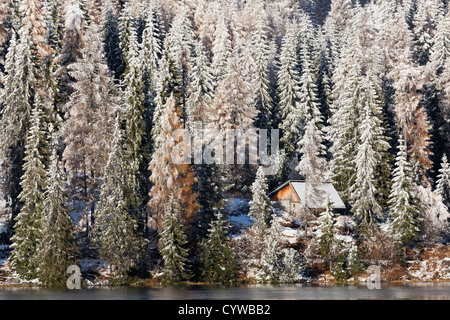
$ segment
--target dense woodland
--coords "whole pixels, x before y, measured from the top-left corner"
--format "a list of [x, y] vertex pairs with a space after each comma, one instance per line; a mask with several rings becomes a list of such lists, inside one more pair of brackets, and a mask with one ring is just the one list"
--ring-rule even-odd
[[[4, 242], [11, 245], [10, 266], [18, 277], [48, 285], [65, 284], [66, 268], [85, 258], [106, 260], [116, 281], [153, 277], [171, 282], [190, 280], [223, 283], [235, 282], [253, 267], [257, 282], [297, 282], [314, 271], [313, 261], [321, 260], [338, 280], [359, 273], [377, 250], [378, 259], [403, 265], [410, 250], [444, 244], [449, 235], [450, 174], [450, 8], [445, 0], [183, 0], [126, 1], [116, 0], [0, 0], [1, 91], [0, 96], [0, 137], [1, 191], [6, 204], [0, 215], [9, 228]], [[174, 164], [169, 155], [181, 142], [171, 135], [178, 128], [196, 131], [194, 123], [199, 122], [220, 134], [229, 129], [280, 129], [282, 152], [272, 155], [277, 164], [276, 175], [265, 176], [260, 166], [247, 164]], [[339, 227], [330, 203], [317, 219], [318, 235], [294, 247], [281, 242], [280, 225], [267, 194], [289, 179], [305, 179], [308, 190], [303, 211], [308, 212], [308, 199], [321, 196], [316, 186], [331, 180], [347, 206], [345, 214], [353, 220], [349, 233], [354, 240], [350, 247], [339, 242]], [[226, 203], [229, 197], [249, 198], [253, 225], [238, 238], [229, 238]]]

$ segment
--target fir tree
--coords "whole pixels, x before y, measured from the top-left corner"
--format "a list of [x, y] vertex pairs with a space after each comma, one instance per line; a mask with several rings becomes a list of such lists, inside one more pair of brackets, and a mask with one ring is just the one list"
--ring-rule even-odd
[[128, 164], [124, 156], [124, 151], [122, 145], [123, 135], [120, 128], [120, 122], [117, 118], [109, 156], [105, 169], [104, 182], [101, 189], [99, 202], [95, 212], [95, 217], [92, 236], [95, 242], [99, 247], [100, 256], [107, 261], [115, 275], [119, 277], [124, 277], [130, 271], [137, 266], [142, 255], [143, 245], [143, 239], [139, 232], [138, 227], [137, 216], [134, 212], [130, 213], [127, 207], [130, 195], [124, 191], [127, 185], [126, 168]]
[[54, 150], [51, 159], [51, 165], [48, 171], [46, 183], [48, 188], [45, 194], [45, 206], [42, 217], [42, 238], [39, 244], [37, 259], [39, 267], [39, 280], [44, 284], [52, 286], [60, 286], [65, 285], [67, 277], [66, 271], [69, 266], [77, 264], [78, 245], [75, 238], [73, 221], [69, 214], [69, 200], [65, 192], [65, 180], [59, 165], [58, 156]]
[[300, 76], [298, 71], [297, 50], [298, 43], [296, 37], [295, 27], [290, 25], [283, 40], [280, 57], [280, 68], [278, 74], [278, 94], [281, 123], [280, 127], [283, 131], [283, 133], [281, 141], [285, 144], [288, 151], [292, 152], [295, 145], [300, 139], [299, 120], [298, 104], [300, 87]]
[[227, 235], [227, 230], [230, 226], [221, 213], [218, 213], [215, 219], [211, 222], [209, 232], [206, 239], [202, 242], [202, 256], [201, 256], [203, 272], [202, 277], [205, 281], [214, 283], [229, 284], [235, 281], [237, 270], [237, 263], [234, 256], [234, 253], [230, 245]]
[[14, 226], [14, 236], [11, 238], [13, 251], [10, 257], [11, 265], [22, 278], [29, 280], [38, 277], [38, 262], [37, 258], [38, 248], [42, 238], [42, 227], [43, 211], [45, 207], [45, 192], [47, 188], [46, 180], [47, 182], [46, 170], [44, 162], [45, 132], [43, 131], [42, 116], [39, 104], [33, 110], [32, 123], [27, 137], [23, 170], [24, 173], [20, 183], [22, 190], [19, 196], [21, 203], [20, 213], [16, 216], [16, 222]]
[[268, 32], [263, 19], [259, 19], [256, 29], [253, 35], [252, 40], [253, 53], [255, 61], [255, 66], [252, 79], [251, 81], [254, 93], [255, 108], [259, 111], [255, 124], [256, 127], [262, 129], [268, 129], [272, 127], [273, 98], [270, 75], [270, 66], [271, 48], [267, 34]]
[[425, 7], [423, 4], [419, 4], [413, 23], [415, 28], [413, 29], [415, 37], [416, 53], [415, 51], [416, 59], [420, 65], [425, 65], [429, 60], [430, 55], [433, 44], [433, 23], [428, 15]]
[[277, 218], [275, 214], [274, 216], [273, 214], [270, 228], [269, 228], [267, 237], [265, 237], [265, 242], [264, 247], [262, 251], [260, 262], [260, 267], [258, 275], [258, 280], [262, 282], [276, 282], [279, 280], [280, 274], [282, 271], [280, 268], [280, 259], [279, 250], [282, 243], [281, 236], [281, 227]]
[[306, 185], [305, 186], [305, 191], [304, 210], [308, 211], [310, 207], [314, 207], [314, 204], [324, 203], [326, 199], [323, 191], [317, 188], [327, 181], [328, 177], [328, 164], [325, 157], [325, 147], [323, 144], [323, 134], [317, 127], [317, 118], [312, 118], [307, 124], [305, 133], [302, 139], [299, 143], [299, 152], [301, 155], [301, 159], [296, 168], [299, 174], [304, 177]]
[[144, 29], [142, 33], [142, 39], [141, 58], [144, 69], [143, 71], [146, 78], [149, 83], [154, 86], [155, 82], [156, 82], [155, 75], [158, 69], [158, 64], [162, 51], [161, 37], [162, 37], [158, 18], [158, 14], [155, 8], [150, 7], [144, 12], [145, 18], [145, 25]]
[[337, 256], [337, 255], [340, 250], [340, 243], [336, 236], [338, 234], [338, 230], [336, 224], [335, 216], [333, 212], [333, 205], [329, 198], [327, 202], [327, 207], [325, 211], [319, 215], [319, 226], [320, 234], [318, 244], [319, 251], [322, 258], [326, 258], [329, 262], [329, 266], [330, 270], [333, 270], [333, 261]]
[[143, 201], [148, 193], [145, 187], [148, 176], [147, 172], [148, 164], [147, 158], [148, 154], [145, 116], [143, 76], [141, 67], [136, 28], [132, 28], [129, 40], [128, 57], [127, 55], [128, 67], [124, 74], [124, 79], [122, 83], [123, 89], [123, 97], [125, 110], [126, 130], [125, 148], [126, 150], [126, 161], [128, 165], [126, 192], [130, 203], [127, 203], [131, 212], [135, 215], [142, 210], [143, 205]]
[[[135, 23], [135, 19], [133, 13], [133, 7], [131, 1], [126, 1], [123, 8], [120, 16], [118, 25], [119, 29], [119, 38], [120, 48], [122, 55], [122, 59], [124, 63], [125, 70], [128, 66], [129, 62], [127, 58], [129, 54], [130, 44], [131, 39], [130, 39]], [[121, 70], [124, 71], [124, 69]]]
[[450, 209], [450, 167], [446, 155], [444, 155], [442, 159], [442, 162], [441, 167], [439, 171], [439, 175], [437, 176], [436, 191], [436, 192], [442, 196], [443, 201], [446, 206]]
[[284, 283], [295, 283], [303, 280], [302, 272], [304, 271], [305, 266], [305, 262], [303, 258], [300, 253], [296, 250], [292, 248], [286, 248], [281, 251], [282, 258], [281, 261], [281, 273], [279, 278], [279, 282]]
[[358, 247], [354, 241], [353, 241], [347, 257], [347, 264], [346, 271], [351, 275], [355, 275], [363, 271], [364, 271], [364, 266], [363, 264], [361, 255], [359, 251]]
[[208, 115], [213, 99], [214, 84], [213, 73], [203, 49], [200, 43], [197, 43], [195, 49], [196, 55], [193, 60], [192, 83], [190, 90], [190, 94], [187, 103], [188, 127], [192, 129], [195, 121], [199, 121], [206, 125], [208, 119]]
[[231, 56], [231, 43], [229, 31], [225, 18], [222, 14], [218, 20], [214, 34], [214, 37], [212, 45], [212, 64], [211, 66], [214, 73], [216, 86], [225, 77], [227, 73], [227, 69], [228, 61]]
[[163, 277], [165, 281], [172, 282], [176, 282], [184, 280], [188, 280], [191, 276], [187, 268], [187, 260], [188, 252], [186, 248], [187, 240], [182, 225], [179, 220], [180, 212], [180, 207], [175, 197], [171, 195], [169, 198], [164, 215], [163, 228], [159, 242], [159, 250], [161, 254], [163, 262]]
[[120, 37], [119, 26], [118, 21], [113, 8], [111, 1], [105, 1], [102, 7], [102, 19], [101, 23], [102, 27], [104, 42], [104, 50], [106, 55], [106, 59], [110, 70], [114, 73], [115, 79], [120, 79], [121, 76], [125, 69], [125, 65], [122, 56], [122, 51], [120, 47]]
[[450, 12], [448, 12], [443, 20], [439, 24], [436, 31], [435, 39], [434, 44], [432, 50], [430, 59], [433, 64], [434, 69], [439, 73], [450, 55]]
[[86, 38], [86, 46], [82, 51], [82, 58], [69, 66], [70, 73], [75, 80], [74, 91], [64, 109], [67, 118], [63, 128], [63, 138], [66, 145], [63, 154], [63, 158], [68, 175], [70, 188], [75, 192], [75, 197], [85, 203], [86, 230], [89, 232], [91, 221], [88, 208], [93, 212], [94, 208], [97, 177], [102, 177], [108, 159], [114, 127], [111, 115], [116, 113], [119, 103], [116, 93], [116, 89], [105, 59], [99, 26], [94, 23], [89, 26]]
[[259, 236], [262, 236], [270, 225], [269, 226], [269, 221], [272, 209], [270, 200], [267, 194], [268, 190], [267, 179], [265, 175], [262, 166], [257, 170], [256, 179], [251, 188], [252, 194], [252, 200], [250, 203], [249, 217], [253, 220], [252, 230]]
[[360, 127], [361, 135], [358, 151], [355, 161], [357, 167], [356, 178], [351, 190], [352, 208], [356, 217], [361, 223], [364, 229], [373, 227], [377, 217], [382, 217], [383, 210], [379, 202], [377, 195], [378, 184], [377, 177], [377, 168], [382, 160], [379, 152], [378, 154], [380, 141], [384, 138], [375, 128], [379, 128], [377, 119], [372, 113], [367, 103], [365, 110], [365, 117]]
[[59, 90], [59, 98], [60, 103], [66, 103], [71, 95], [75, 90], [73, 86], [75, 81], [74, 77], [69, 72], [69, 66], [76, 62], [82, 58], [82, 51], [85, 44], [83, 34], [85, 27], [85, 23], [83, 13], [80, 2], [79, 0], [73, 0], [65, 4], [64, 9], [64, 33], [62, 41], [62, 47], [58, 55], [55, 59], [55, 63], [60, 67], [56, 71], [56, 76], [58, 80]]
[[392, 219], [392, 227], [398, 240], [405, 244], [418, 239], [419, 231], [419, 213], [412, 193], [414, 185], [412, 168], [407, 158], [406, 148], [404, 140], [400, 137], [399, 144], [399, 149], [396, 160], [395, 167], [393, 174], [393, 183], [389, 202], [390, 208], [389, 207], [390, 216]]

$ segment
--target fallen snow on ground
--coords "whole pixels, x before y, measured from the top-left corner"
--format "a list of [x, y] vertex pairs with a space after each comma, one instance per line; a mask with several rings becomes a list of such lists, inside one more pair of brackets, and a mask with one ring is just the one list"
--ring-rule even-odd
[[418, 279], [423, 281], [428, 280], [450, 280], [450, 258], [438, 259], [440, 258], [432, 258], [427, 260], [421, 261], [409, 261], [407, 270], [410, 275]]

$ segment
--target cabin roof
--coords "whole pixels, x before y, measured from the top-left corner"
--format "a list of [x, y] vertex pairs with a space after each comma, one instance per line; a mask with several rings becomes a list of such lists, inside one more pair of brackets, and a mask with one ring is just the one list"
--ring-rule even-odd
[[[318, 197], [312, 199], [311, 203], [307, 205], [308, 208], [315, 209], [321, 209], [326, 208], [327, 202], [328, 197], [333, 204], [333, 209], [345, 209], [346, 207], [332, 183], [328, 182], [323, 184], [316, 186], [317, 190], [325, 192], [323, 197], [318, 196]], [[273, 191], [269, 195], [270, 197], [277, 193], [284, 188], [289, 185], [295, 193], [302, 203], [305, 198], [306, 181], [291, 180], [286, 182]]]

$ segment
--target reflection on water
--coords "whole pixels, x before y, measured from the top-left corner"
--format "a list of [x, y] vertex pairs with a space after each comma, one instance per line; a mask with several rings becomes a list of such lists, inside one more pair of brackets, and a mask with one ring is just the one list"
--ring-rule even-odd
[[125, 300], [184, 300], [188, 299], [201, 300], [209, 300], [213, 299], [224, 300], [318, 300], [322, 299], [331, 300], [353, 300], [362, 299], [366, 300], [379, 299], [393, 300], [400, 299], [423, 300], [427, 299], [438, 300], [450, 300], [450, 282], [443, 283], [419, 283], [397, 284], [382, 284], [381, 290], [370, 290], [364, 284], [358, 285], [335, 285], [311, 284], [285, 285], [255, 285], [231, 287], [197, 286], [136, 288], [132, 287], [118, 287], [86, 288], [79, 290], [73, 290], [37, 288], [0, 288], [0, 300], [13, 299], [57, 299], [110, 300], [114, 299]]

